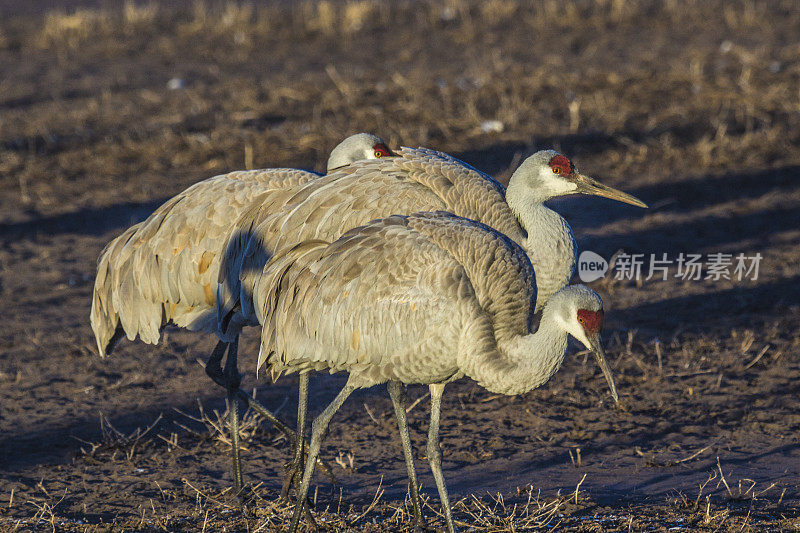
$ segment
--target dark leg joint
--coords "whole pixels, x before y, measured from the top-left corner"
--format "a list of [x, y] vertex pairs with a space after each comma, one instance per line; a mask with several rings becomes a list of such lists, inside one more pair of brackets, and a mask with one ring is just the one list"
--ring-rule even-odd
[[229, 346], [228, 344], [220, 340], [215, 347], [205, 366], [205, 373], [218, 385], [227, 389], [228, 385], [225, 376], [223, 372], [221, 363], [224, 355]]

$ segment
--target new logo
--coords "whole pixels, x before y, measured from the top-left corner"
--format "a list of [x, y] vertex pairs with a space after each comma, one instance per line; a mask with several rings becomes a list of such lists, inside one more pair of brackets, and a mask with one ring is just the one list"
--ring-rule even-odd
[[608, 263], [603, 257], [591, 251], [584, 251], [580, 253], [578, 261], [578, 274], [581, 281], [585, 283], [591, 282], [603, 278], [608, 270]]

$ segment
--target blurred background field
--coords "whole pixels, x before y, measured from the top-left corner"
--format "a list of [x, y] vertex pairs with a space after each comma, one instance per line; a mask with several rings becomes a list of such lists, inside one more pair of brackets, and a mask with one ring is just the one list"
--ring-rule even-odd
[[[623, 401], [621, 410], [608, 405], [602, 377], [584, 354], [568, 355], [564, 368], [545, 387], [518, 398], [497, 398], [466, 382], [447, 393], [443, 431], [445, 470], [461, 522], [489, 530], [549, 526], [585, 531], [690, 528], [713, 530], [798, 530], [800, 497], [800, 265], [800, 12], [794, 2], [609, 0], [519, 2], [451, 0], [226, 3], [226, 2], [2, 1], [0, 8], [0, 289], [5, 311], [0, 334], [0, 528], [82, 531], [113, 527], [140, 530], [270, 530], [289, 516], [277, 499], [287, 447], [268, 426], [253, 422], [246, 436], [245, 469], [258, 505], [243, 515], [231, 507], [227, 455], [214, 425], [225, 406], [194, 359], [204, 359], [214, 340], [171, 330], [160, 347], [126, 343], [106, 362], [95, 357], [88, 316], [95, 261], [104, 244], [174, 194], [200, 179], [236, 169], [285, 166], [322, 169], [330, 149], [351, 132], [372, 131], [394, 145], [424, 146], [444, 150], [505, 181], [519, 160], [536, 149], [557, 148], [571, 157], [583, 172], [637, 195], [652, 206], [646, 212], [597, 199], [575, 198], [553, 203], [571, 222], [580, 246], [609, 258], [615, 253], [762, 253], [759, 280], [600, 281], [593, 284], [607, 303], [606, 339]], [[361, 393], [335, 418], [325, 452], [340, 481], [336, 488], [320, 477], [317, 506], [336, 528], [368, 528], [408, 527], [404, 472], [389, 401], [383, 389]], [[276, 386], [254, 376], [255, 347], [253, 331], [241, 348], [246, 385], [291, 420], [295, 382], [284, 378]], [[439, 507], [424, 457], [427, 404], [424, 400], [409, 414], [431, 518]], [[313, 381], [313, 406], [322, 407], [342, 380], [321, 375]], [[412, 401], [426, 392], [412, 386]]]

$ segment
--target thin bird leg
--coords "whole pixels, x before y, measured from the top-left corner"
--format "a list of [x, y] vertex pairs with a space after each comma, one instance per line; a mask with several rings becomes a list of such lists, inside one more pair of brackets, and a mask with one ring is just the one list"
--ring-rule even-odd
[[257, 400], [248, 395], [240, 389], [237, 393], [238, 399], [243, 403], [245, 403], [262, 417], [269, 421], [291, 441], [296, 440], [296, 432], [287, 426], [281, 421], [271, 412], [267, 409]]
[[232, 343], [230, 343], [224, 371], [228, 387], [229, 428], [231, 439], [231, 454], [233, 466], [234, 488], [234, 492], [237, 497], [241, 497], [243, 488], [239, 437], [239, 420], [238, 416], [239, 402], [238, 392], [241, 379], [237, 366], [238, 342], [237, 336]]
[[334, 399], [319, 416], [315, 418], [312, 424], [312, 432], [308, 455], [303, 475], [302, 482], [297, 497], [297, 502], [293, 514], [290, 529], [290, 533], [296, 533], [298, 529], [301, 515], [303, 510], [317, 458], [319, 453], [322, 442], [327, 432], [330, 421], [333, 416], [345, 401], [356, 388], [348, 382]]
[[[300, 373], [299, 385], [298, 406], [297, 438], [293, 445], [295, 453], [292, 462], [287, 465], [290, 469], [288, 474], [284, 481], [281, 493], [281, 499], [288, 499], [289, 489], [293, 486], [299, 488], [307, 448], [305, 442], [305, 435], [307, 408], [308, 389], [310, 374], [311, 371]], [[307, 499], [303, 509], [307, 522], [315, 529], [317, 529], [317, 524], [310, 510], [311, 505]], [[329, 472], [330, 468], [318, 459], [318, 464]], [[329, 474], [335, 483], [332, 473]]]
[[441, 399], [445, 384], [429, 384], [431, 403], [431, 415], [427, 447], [427, 455], [438, 490], [449, 533], [455, 533], [455, 527], [452, 519], [450, 503], [441, 467], [441, 452], [439, 442], [439, 428], [441, 408]]
[[297, 437], [293, 445], [294, 449], [294, 456], [292, 461], [287, 465], [288, 473], [284, 481], [281, 493], [281, 498], [286, 499], [288, 495], [290, 487], [294, 485], [297, 486], [302, 475], [302, 467], [304, 463], [305, 453], [306, 449], [305, 444], [305, 435], [307, 408], [308, 389], [310, 372], [302, 372], [299, 377], [298, 411], [297, 416]]
[[[239, 389], [239, 399], [243, 402], [248, 402], [250, 408], [254, 409], [258, 414], [269, 421], [286, 436], [292, 444], [294, 450], [296, 448], [297, 436], [296, 432], [284, 424], [278, 419], [258, 401], [245, 393]], [[333, 484], [337, 484], [337, 480], [330, 466], [320, 458], [317, 458], [317, 465], [323, 473], [330, 479]]]
[[[239, 389], [240, 378], [236, 369], [236, 353], [238, 349], [238, 336], [233, 343], [218, 342], [207, 362], [205, 368], [207, 375], [216, 383], [228, 391], [227, 404], [229, 415], [229, 429], [231, 436], [233, 478], [234, 482], [234, 491], [237, 497], [241, 495], [242, 489], [242, 480], [239, 444], [239, 435], [238, 412], [240, 396], [244, 395]], [[228, 353], [224, 372], [221, 366], [221, 361], [227, 349]]]
[[228, 388], [227, 383], [223, 374], [221, 362], [224, 355], [229, 345], [223, 341], [218, 341], [210, 356], [205, 365], [205, 372], [214, 382], [224, 388]]
[[[296, 432], [281, 421], [258, 401], [239, 389], [236, 393], [239, 402], [247, 405], [272, 424], [285, 435], [288, 439], [293, 441], [296, 437]], [[221, 362], [226, 349], [230, 345], [223, 341], [219, 341], [215, 347], [205, 366], [205, 370], [207, 374], [214, 382], [227, 390], [230, 388], [227, 377], [222, 369]], [[238, 342], [238, 335], [234, 341]]]
[[[268, 421], [286, 436], [289, 441], [293, 443], [297, 442], [297, 433], [280, 420], [260, 402], [246, 393], [239, 388], [235, 393], [238, 401], [241, 405], [245, 405], [257, 412], [260, 416]], [[207, 374], [215, 383], [228, 390], [228, 381], [221, 367], [221, 361], [229, 345], [223, 341], [219, 341], [215, 347], [205, 366], [205, 370]], [[333, 484], [337, 482], [330, 466], [320, 459], [318, 465], [322, 472], [332, 480]], [[235, 340], [238, 342], [238, 335]]]
[[415, 530], [419, 530], [424, 529], [425, 523], [422, 514], [417, 481], [406, 413], [406, 409], [407, 399], [405, 386], [398, 381], [389, 381], [388, 386], [388, 390], [393, 403], [396, 416], [409, 479], [409, 488], [413, 509]]

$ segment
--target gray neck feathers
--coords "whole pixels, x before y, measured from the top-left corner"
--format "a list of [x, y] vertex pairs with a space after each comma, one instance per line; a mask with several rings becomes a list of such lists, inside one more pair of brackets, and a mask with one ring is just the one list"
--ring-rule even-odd
[[541, 310], [552, 295], [568, 283], [573, 274], [576, 260], [576, 243], [570, 227], [564, 218], [543, 204], [543, 200], [534, 193], [535, 189], [524, 185], [517, 185], [514, 189], [510, 183], [506, 197], [508, 204], [527, 233], [527, 238], [520, 244], [528, 255], [534, 268], [537, 286], [537, 296], [536, 311]]
[[555, 315], [554, 311], [546, 309], [539, 328], [536, 333], [516, 336], [506, 341], [487, 346], [487, 327], [479, 320], [473, 324], [467, 332], [468, 336], [475, 335], [459, 364], [462, 371], [469, 377], [491, 392], [510, 395], [522, 394], [540, 386], [550, 379], [562, 364], [567, 345], [567, 334]]

